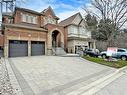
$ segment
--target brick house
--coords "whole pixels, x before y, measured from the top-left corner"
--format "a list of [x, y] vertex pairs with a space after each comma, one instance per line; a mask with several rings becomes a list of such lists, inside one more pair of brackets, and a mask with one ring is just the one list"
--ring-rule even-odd
[[52, 48], [55, 47], [59, 47], [62, 49], [66, 48], [66, 43], [65, 38], [66, 40], [66, 34], [63, 27], [58, 25], [58, 21], [59, 19], [55, 14], [51, 7], [49, 7], [41, 12], [40, 13], [35, 11], [23, 8], [20, 8], [16, 7], [15, 10], [15, 12], [11, 14], [9, 13], [3, 14], [3, 19], [2, 26], [4, 33], [4, 56], [7, 57], [12, 57], [25, 56], [44, 55], [52, 55]]
[[[69, 33], [68, 29], [72, 26], [77, 26], [77, 23], [79, 27], [83, 25], [81, 24], [84, 24], [84, 20], [81, 20], [79, 25], [79, 21], [78, 14], [81, 19], [82, 19], [81, 14], [79, 13], [59, 23], [58, 22], [59, 19], [55, 14], [52, 8], [50, 7], [49, 7], [41, 12], [37, 12], [29, 9], [21, 8], [16, 7], [14, 13], [3, 13], [2, 23], [2, 29], [4, 37], [2, 43], [3, 41], [4, 52], [4, 56], [7, 57], [13, 57], [26, 56], [45, 55], [53, 55], [55, 51], [55, 54], [65, 54], [65, 51], [63, 50], [67, 50], [69, 51], [69, 53], [71, 48], [74, 54], [76, 44], [73, 44], [73, 41], [75, 41], [79, 38], [75, 37], [73, 40], [73, 38]], [[81, 41], [80, 42], [86, 41], [85, 37], [85, 40], [80, 37], [79, 37]], [[91, 38], [90, 37], [86, 37], [88, 38], [87, 40], [91, 40]], [[75, 20], [75, 25], [71, 23]], [[84, 46], [88, 45], [87, 41], [86, 44]], [[74, 47], [69, 47], [72, 45]]]
[[80, 13], [77, 13], [68, 18], [64, 20], [59, 23], [60, 26], [63, 26], [67, 33], [67, 44], [68, 52], [70, 53], [72, 53], [70, 52], [75, 53], [82, 49], [85, 50], [85, 48], [95, 48], [95, 42], [91, 37], [91, 31], [88, 31], [86, 27], [87, 25], [85, 22], [85, 21], [82, 17]]

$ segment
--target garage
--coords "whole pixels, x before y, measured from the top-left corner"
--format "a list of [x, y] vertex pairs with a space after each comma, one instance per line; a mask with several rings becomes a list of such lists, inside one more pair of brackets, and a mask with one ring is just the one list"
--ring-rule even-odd
[[28, 42], [26, 41], [10, 40], [9, 43], [9, 57], [17, 57], [28, 56]]
[[41, 55], [45, 55], [45, 42], [36, 41], [32, 41], [31, 44], [31, 55], [34, 56]]

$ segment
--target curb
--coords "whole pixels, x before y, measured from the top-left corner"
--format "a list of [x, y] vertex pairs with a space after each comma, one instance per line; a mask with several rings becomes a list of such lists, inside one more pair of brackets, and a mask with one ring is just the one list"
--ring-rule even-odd
[[115, 80], [125, 74], [125, 70], [127, 69], [127, 66], [124, 67], [119, 69], [116, 69], [116, 71], [106, 76], [99, 79], [98, 80], [91, 83], [85, 86], [80, 88], [75, 91], [73, 91], [67, 94], [68, 95], [93, 95], [100, 90]]
[[9, 63], [8, 59], [4, 58], [4, 61], [6, 65], [9, 75], [10, 81], [12, 85], [13, 89], [14, 87], [14, 93], [15, 91], [16, 95], [24, 95], [19, 84], [15, 75]]

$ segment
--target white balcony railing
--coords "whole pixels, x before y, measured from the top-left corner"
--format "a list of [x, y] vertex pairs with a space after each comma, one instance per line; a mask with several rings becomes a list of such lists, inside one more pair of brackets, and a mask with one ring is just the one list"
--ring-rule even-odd
[[70, 33], [69, 32], [68, 37], [73, 37], [86, 38], [91, 38], [91, 35], [85, 34], [80, 34]]

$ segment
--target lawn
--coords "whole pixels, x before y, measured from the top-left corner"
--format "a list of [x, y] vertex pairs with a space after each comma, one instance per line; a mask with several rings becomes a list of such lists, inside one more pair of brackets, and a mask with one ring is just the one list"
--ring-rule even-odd
[[97, 63], [108, 66], [116, 68], [121, 68], [125, 66], [127, 66], [127, 61], [118, 60], [117, 62], [113, 62], [105, 61], [105, 60], [101, 58], [97, 58], [88, 56], [83, 56], [84, 59]]

